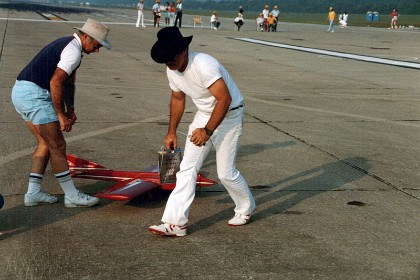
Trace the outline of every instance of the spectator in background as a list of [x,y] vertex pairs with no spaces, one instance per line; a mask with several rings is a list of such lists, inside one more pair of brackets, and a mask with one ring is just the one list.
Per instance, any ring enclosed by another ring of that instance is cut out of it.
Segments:
[[242,6],[239,6],[239,8],[238,13],[242,14],[242,17],[244,12],[244,11]]
[[345,11],[343,15],[343,21],[347,22],[346,23],[347,26],[348,17],[348,13]]
[[262,12],[264,20],[264,26],[263,24],[264,31],[267,31],[268,27],[267,20],[269,13],[269,6],[267,5],[265,5],[263,10]]
[[156,3],[153,5],[152,10],[154,18],[154,27],[159,27],[161,14],[160,1],[161,0],[156,0]]
[[237,17],[234,20],[234,22],[237,27],[237,31],[240,31],[240,29],[244,23],[243,16],[243,14],[242,13],[238,13]]
[[181,28],[182,18],[182,9],[183,11],[182,1],[180,0],[177,1],[176,10],[176,16],[174,24],[174,26],[176,26],[179,19],[179,28]]
[[140,28],[140,22],[143,28],[145,27],[144,22],[144,12],[143,14],[144,8],[144,0],[139,0],[139,3],[137,5],[138,14],[138,18],[136,24],[137,29],[139,26]]
[[269,15],[267,19],[267,24],[268,26],[267,31],[270,32],[270,30],[274,32],[275,32],[275,26],[277,22],[275,18],[272,13],[269,13]]
[[330,7],[329,9],[329,13],[327,19],[325,20],[329,21],[329,29],[328,27],[327,32],[329,32],[333,33],[334,31],[334,23],[336,14],[335,13],[333,7]]
[[339,20],[339,24],[340,28],[347,28],[347,22],[348,16],[347,12],[344,12],[342,15],[342,17],[340,21]]
[[171,26],[174,25],[176,10],[175,6],[175,2],[171,2],[170,9],[170,24]]
[[170,6],[169,2],[166,2],[166,4],[164,8],[165,20],[165,26],[169,26],[170,24]]
[[399,16],[401,15],[399,14],[397,9],[394,8],[390,15],[391,19],[391,28],[394,29],[398,29],[397,21]]
[[260,13],[259,17],[256,19],[257,27],[257,31],[259,31],[263,32],[264,30],[264,17],[263,13]]
[[219,30],[218,29],[220,25],[220,21],[219,23],[216,11],[213,11],[213,13],[210,20],[211,22],[211,28],[215,30]]
[[273,10],[271,12],[273,16],[274,18],[275,16],[276,22],[276,23],[273,30],[275,33],[277,30],[277,26],[280,13],[279,9],[278,11],[278,7],[279,6],[275,5]]
[[343,14],[341,10],[339,13],[338,20],[339,22],[343,20]]

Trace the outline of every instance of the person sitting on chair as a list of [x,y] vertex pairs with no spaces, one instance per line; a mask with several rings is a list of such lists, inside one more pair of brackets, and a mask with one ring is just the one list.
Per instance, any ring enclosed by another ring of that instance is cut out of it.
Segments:
[[237,31],[240,31],[240,29],[244,23],[243,16],[241,13],[238,13],[237,17],[234,20],[234,22],[237,27]]
[[259,16],[256,20],[257,26],[257,31],[262,31],[260,32],[264,31],[264,17],[262,13],[261,12]]
[[219,23],[217,16],[216,11],[213,11],[213,13],[211,17],[211,28],[215,30],[219,30],[218,29],[220,25],[220,21]]
[[276,32],[275,28],[277,23],[277,22],[276,18],[271,14],[273,13],[270,13],[267,19],[268,31],[269,32],[271,31]]

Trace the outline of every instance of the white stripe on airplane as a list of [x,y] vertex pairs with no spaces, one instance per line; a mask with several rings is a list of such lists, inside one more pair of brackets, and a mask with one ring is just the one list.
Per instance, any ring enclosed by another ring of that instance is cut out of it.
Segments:
[[284,44],[265,41],[255,39],[247,38],[233,38],[233,39],[252,43],[270,46],[281,48],[289,49],[306,52],[324,55],[336,57],[346,58],[360,61],[376,63],[389,65],[393,66],[409,68],[416,69],[420,69],[420,64],[382,58],[353,54],[324,50],[297,46]]
[[103,179],[114,179],[123,181],[133,179],[133,178],[122,177],[108,176],[91,175],[83,174],[77,174],[77,177],[83,177],[94,178],[98,178],[98,180]]

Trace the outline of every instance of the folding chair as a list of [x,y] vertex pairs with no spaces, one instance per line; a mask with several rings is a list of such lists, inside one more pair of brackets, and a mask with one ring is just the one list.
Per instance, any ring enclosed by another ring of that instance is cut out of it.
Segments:
[[202,28],[203,28],[201,16],[195,16],[193,19],[193,24],[194,30],[198,25]]

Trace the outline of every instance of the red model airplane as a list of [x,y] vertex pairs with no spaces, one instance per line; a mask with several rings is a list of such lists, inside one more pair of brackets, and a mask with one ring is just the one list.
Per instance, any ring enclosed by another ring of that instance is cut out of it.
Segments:
[[[155,188],[160,188],[164,190],[173,190],[175,187],[175,183],[161,183],[158,165],[150,167],[143,171],[124,171],[112,170],[93,162],[68,154],[67,159],[72,177],[109,181],[118,181],[108,188],[94,195],[97,197],[115,200],[129,200]],[[217,184],[217,182],[207,178],[203,174],[199,173],[197,177],[197,186],[204,187]]]

